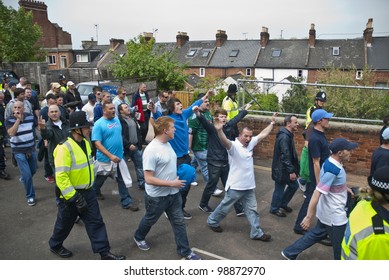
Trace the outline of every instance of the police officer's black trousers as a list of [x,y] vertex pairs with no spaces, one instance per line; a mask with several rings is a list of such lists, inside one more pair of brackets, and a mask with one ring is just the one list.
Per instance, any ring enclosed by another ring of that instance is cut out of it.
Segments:
[[[92,246],[93,253],[103,253],[109,251],[110,249],[106,228],[101,215],[94,190],[91,188],[89,189],[80,191],[80,193],[85,199],[88,205],[88,210],[79,216],[83,222]],[[70,233],[74,225],[76,219],[79,214],[75,206],[66,203],[64,199],[57,198],[56,202],[58,207],[57,218],[54,228],[53,234],[49,241],[49,247],[55,249],[61,247],[63,243]]]

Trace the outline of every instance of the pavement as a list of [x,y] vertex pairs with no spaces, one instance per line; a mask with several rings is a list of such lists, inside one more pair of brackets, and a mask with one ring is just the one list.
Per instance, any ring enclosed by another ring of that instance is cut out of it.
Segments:
[[[200,198],[205,185],[202,176],[198,174],[198,186],[192,188],[189,194],[186,210],[192,214],[193,218],[186,221],[188,238],[192,249],[207,260],[223,259],[240,260],[282,260],[281,250],[302,236],[292,232],[296,217],[303,199],[303,193],[298,189],[289,206],[294,210],[284,218],[278,217],[269,213],[269,209],[274,185],[270,172],[270,161],[259,161],[255,165],[256,191],[261,228],[267,233],[271,234],[272,238],[271,242],[254,241],[249,238],[250,227],[245,217],[236,217],[233,209],[221,223],[223,233],[215,233],[206,225],[207,214],[198,209]],[[38,162],[39,168],[34,177],[37,204],[31,208],[27,204],[23,187],[19,180],[19,170],[10,163],[10,148],[6,147],[7,171],[11,176],[10,180],[0,180],[0,251],[2,260],[58,260],[58,257],[49,251],[48,242],[52,232],[56,218],[57,210],[55,202],[54,185],[49,183],[44,179],[42,162]],[[179,260],[180,256],[176,252],[176,247],[171,227],[169,221],[163,215],[150,231],[146,239],[151,247],[150,251],[142,251],[138,249],[133,240],[133,234],[145,212],[144,199],[144,192],[135,186],[130,188],[130,193],[134,200],[140,206],[140,211],[134,212],[121,208],[117,191],[117,184],[108,178],[101,190],[106,199],[99,202],[102,215],[106,225],[112,252],[125,255],[129,260]],[[72,260],[100,260],[99,254],[93,254],[89,240],[82,222],[74,226],[70,235],[64,243],[65,247],[73,252]],[[332,260],[332,248],[320,244],[316,244],[299,255],[299,260]],[[350,180],[356,185],[367,180],[357,176],[351,176]],[[210,203],[210,207],[215,208],[222,198],[212,197]],[[136,178],[133,163],[129,161],[128,165],[133,179]]]

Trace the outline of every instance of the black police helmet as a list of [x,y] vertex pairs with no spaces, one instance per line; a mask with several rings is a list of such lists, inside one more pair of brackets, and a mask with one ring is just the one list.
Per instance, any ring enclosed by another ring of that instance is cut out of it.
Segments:
[[316,98],[315,99],[320,101],[325,102],[327,101],[327,97],[325,92],[324,91],[320,91],[316,94]]
[[76,111],[72,113],[71,112],[69,119],[70,125],[70,129],[76,129],[80,128],[93,126],[93,124],[88,121],[86,113],[83,111]]

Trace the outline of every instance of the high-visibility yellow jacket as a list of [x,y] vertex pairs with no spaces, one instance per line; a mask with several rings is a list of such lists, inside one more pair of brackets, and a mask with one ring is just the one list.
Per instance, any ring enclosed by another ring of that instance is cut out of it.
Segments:
[[231,120],[232,119],[239,113],[238,104],[237,102],[232,100],[230,97],[226,96],[223,100],[222,104],[222,108],[227,111],[227,120]]
[[361,260],[389,260],[389,226],[388,222],[381,218],[373,208],[370,201],[363,200],[359,202],[353,210],[349,218],[349,219],[342,244],[342,251],[341,258],[347,260],[352,260],[356,259]]
[[76,192],[76,189],[87,189],[91,187],[94,181],[94,169],[93,160],[91,154],[91,148],[88,141],[84,139],[87,150],[87,156],[82,149],[72,138],[68,137],[66,141],[57,145],[53,153],[54,157],[56,183],[61,192],[63,198],[68,200],[74,196]]

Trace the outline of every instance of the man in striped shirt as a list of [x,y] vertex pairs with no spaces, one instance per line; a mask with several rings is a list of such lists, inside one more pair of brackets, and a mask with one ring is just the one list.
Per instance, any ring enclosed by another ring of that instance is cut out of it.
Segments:
[[28,205],[33,207],[36,203],[35,198],[35,192],[33,184],[33,176],[36,172],[37,168],[37,156],[35,147],[34,130],[37,125],[36,120],[32,114],[24,112],[24,107],[23,102],[15,101],[13,108],[13,114],[6,119],[6,126],[8,133],[11,138],[10,140],[12,153],[21,174],[20,180],[24,186]]

